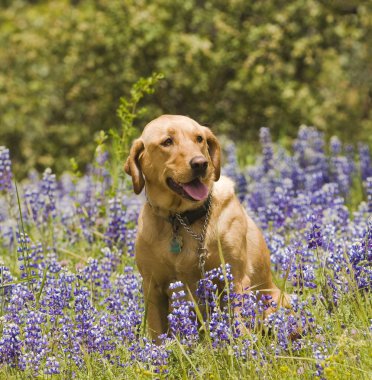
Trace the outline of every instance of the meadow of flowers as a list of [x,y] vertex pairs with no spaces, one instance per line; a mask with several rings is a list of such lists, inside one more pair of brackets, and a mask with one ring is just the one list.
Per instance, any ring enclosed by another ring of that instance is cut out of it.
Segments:
[[[113,181],[109,155],[102,146],[97,151],[94,161],[83,176],[78,172],[65,173],[58,180],[49,168],[40,176],[34,173],[15,187],[9,150],[0,146],[0,379],[32,377],[70,379],[156,378],[211,379],[228,378],[245,379],[321,378],[332,379],[367,379],[372,377],[371,349],[372,309],[370,294],[372,282],[372,164],[369,148],[362,143],[355,147],[343,144],[334,136],[327,145],[322,134],[314,128],[302,126],[290,150],[272,142],[268,129],[262,128],[260,134],[262,153],[251,167],[239,168],[234,144],[226,145],[224,173],[235,180],[237,194],[250,214],[263,230],[271,252],[272,268],[276,283],[292,295],[293,310],[279,309],[263,321],[261,317],[265,304],[254,292],[239,297],[235,294],[229,265],[214,269],[199,284],[199,305],[188,299],[182,283],[173,283],[172,312],[168,315],[170,332],[157,347],[146,335],[146,303],[142,296],[141,279],[134,264],[134,244],[138,214],[143,198],[133,196],[128,180]],[[216,284],[220,280],[225,286],[225,293],[216,294]],[[242,310],[240,318],[234,318],[233,309],[238,303]],[[201,310],[206,310],[203,324]],[[206,308],[198,308],[201,302]]]

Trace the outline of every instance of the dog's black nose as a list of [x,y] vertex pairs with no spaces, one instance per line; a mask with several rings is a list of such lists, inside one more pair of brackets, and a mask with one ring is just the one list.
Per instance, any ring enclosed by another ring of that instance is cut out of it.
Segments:
[[190,165],[195,175],[204,175],[208,167],[208,163],[207,159],[203,156],[195,156],[197,157],[193,157],[190,161]]

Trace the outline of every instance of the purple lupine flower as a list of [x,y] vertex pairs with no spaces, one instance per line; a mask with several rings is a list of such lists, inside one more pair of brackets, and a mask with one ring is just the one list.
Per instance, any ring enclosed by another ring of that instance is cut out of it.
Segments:
[[103,195],[97,194],[95,188],[95,183],[91,175],[86,175],[77,183],[76,190],[77,195],[75,201],[76,213],[79,220],[79,224],[83,235],[90,245],[94,240],[93,229],[98,219],[100,206],[101,206],[102,200]]
[[[231,264],[227,264],[211,270],[206,273],[204,278],[199,281],[196,293],[199,299],[202,309],[205,309],[204,316],[207,321],[207,328],[212,341],[213,347],[222,347],[228,343],[234,338],[236,338],[240,335],[239,324],[238,320],[232,322],[233,309],[236,305],[236,295],[234,291],[233,277],[231,271]],[[222,290],[222,297],[220,297],[221,293]]]
[[55,200],[56,194],[56,178],[55,174],[53,174],[51,169],[47,168],[44,172],[42,178],[41,184],[39,203],[40,201],[40,206],[43,210],[43,217],[46,222],[50,217],[55,218],[56,216],[56,198]]
[[232,347],[234,352],[235,357],[240,361],[250,361],[252,360],[257,361],[259,358],[261,361],[265,361],[265,354],[262,352],[259,353],[253,348],[258,339],[259,339],[256,334],[252,333],[250,333],[250,338],[244,339],[242,339],[241,343],[237,344]]
[[332,154],[332,155],[336,156],[340,154],[342,149],[342,145],[340,139],[336,136],[332,136],[330,140],[330,150]]
[[93,286],[99,286],[102,284],[100,283],[101,275],[99,265],[99,261],[100,260],[89,257],[88,260],[87,264],[81,271],[81,276],[78,276],[85,281],[84,282],[90,281],[91,282]]
[[285,351],[289,348],[289,343],[291,334],[296,333],[297,329],[296,321],[293,315],[290,315],[290,310],[282,308],[275,312],[276,313],[271,313],[265,321],[265,325],[269,328],[276,334],[277,342],[280,348]]
[[103,353],[113,349],[114,345],[107,330],[107,326],[104,321],[106,317],[103,314],[99,321],[97,317],[99,314],[96,308],[91,304],[91,295],[86,287],[77,287],[74,291],[75,298],[74,303],[76,327],[76,337],[88,352],[98,352]]
[[31,249],[30,245],[31,241],[28,235],[23,233],[17,233],[17,237],[18,247],[17,246],[18,261],[23,262],[20,265],[21,274],[21,278],[24,278],[29,277],[29,264],[30,258],[29,253]]
[[12,286],[12,291],[10,296],[9,303],[6,304],[5,309],[5,319],[10,322],[14,322],[19,325],[24,322],[24,313],[21,312],[30,306],[34,306],[35,297],[33,293],[29,290],[28,286],[23,283],[19,283]]
[[20,336],[20,329],[17,323],[5,323],[3,326],[3,330],[2,335],[0,339],[0,364],[7,364],[13,367],[19,367],[20,362],[22,343]]
[[46,355],[48,351],[48,343],[47,336],[43,332],[42,326],[46,323],[46,317],[42,312],[36,311],[31,310],[27,315],[25,322],[24,333],[24,341],[25,353],[24,357],[27,367],[31,369],[33,374],[36,375],[39,373],[41,363]]
[[125,211],[122,204],[118,198],[114,198],[108,201],[110,205],[109,210],[110,211],[109,218],[109,224],[107,229],[105,233],[106,243],[111,246],[115,245],[122,246],[125,244],[127,227]]
[[296,297],[292,297],[291,304],[292,302],[292,310],[281,307],[274,312],[270,314],[264,322],[264,324],[274,335],[278,344],[275,348],[276,354],[280,353],[282,351],[286,351],[290,348],[296,351],[302,348],[301,340],[294,341],[292,340],[300,334],[303,336],[307,335],[308,333],[316,328],[315,320],[311,313],[308,310],[308,304],[305,302],[299,302]]
[[103,166],[108,160],[109,159],[109,155],[107,151],[102,151],[102,149],[98,151],[95,158],[96,161],[99,166]]
[[316,370],[315,374],[317,377],[324,378],[323,376],[324,372],[325,360],[330,354],[329,349],[325,343],[325,339],[322,335],[318,334],[318,341],[320,341],[321,342],[317,342],[312,345],[313,356],[316,360]]
[[310,192],[313,192],[317,190],[322,187],[325,182],[326,182],[324,173],[322,171],[318,171],[318,169],[314,167],[311,171],[309,168],[308,172],[305,177],[305,185],[306,189]]
[[284,180],[281,186],[276,187],[274,192],[271,197],[271,202],[262,207],[258,208],[258,214],[259,212],[261,222],[265,225],[272,223],[276,228],[280,228],[286,220],[291,218],[292,214],[292,204],[291,206],[293,195],[294,195],[292,181],[289,179],[284,179]]
[[60,364],[56,357],[54,356],[50,356],[52,357],[48,357],[45,363],[44,372],[44,374],[48,375],[59,374],[60,374]]
[[[85,238],[90,244],[93,243],[94,239],[93,235],[92,228],[94,225],[94,220],[90,218],[90,212],[88,213],[87,214],[86,209],[80,206],[77,206],[77,216],[79,216],[79,220],[82,233]],[[88,210],[91,211],[91,209]],[[91,213],[94,214],[94,212]]]
[[[322,154],[324,153],[324,135],[315,128],[302,125],[299,129],[297,138],[294,142],[293,146],[295,155],[300,163],[302,167],[306,167],[311,166],[318,163],[323,160]],[[320,153],[321,155],[315,154]]]
[[360,169],[362,180],[365,181],[368,177],[372,176],[372,163],[371,156],[369,148],[367,144],[359,143],[361,144],[358,144],[359,155]]
[[236,146],[233,142],[229,142],[226,146],[225,148],[226,156],[226,163],[222,169],[223,174],[227,176],[233,180],[235,183],[238,173],[237,171],[238,167],[237,157],[236,150]]
[[[0,242],[11,251],[13,250],[16,240],[16,232],[18,229],[17,221],[7,214],[3,213],[6,215],[1,215],[0,218]],[[0,211],[2,208],[3,212],[6,207],[4,204],[0,204]],[[0,201],[1,203],[1,199],[0,197]]]
[[352,172],[354,172],[356,168],[355,159],[355,153],[354,146],[351,144],[346,144],[345,147],[345,154],[348,160],[350,165],[352,168]]
[[230,316],[227,310],[222,310],[218,308],[214,308],[209,318],[208,325],[209,334],[212,342],[212,346],[215,348],[222,348],[232,343],[233,339],[233,335],[232,328],[230,321]]
[[102,285],[103,289],[110,289],[111,287],[110,276],[114,273],[118,266],[120,262],[120,259],[117,252],[114,251],[107,247],[104,248],[100,250],[103,256],[100,260],[100,265],[102,276]]
[[127,228],[126,235],[126,252],[129,257],[133,257],[134,256],[135,248],[135,240],[137,232],[137,230],[136,228],[130,229],[132,228]]
[[257,329],[261,325],[262,321],[262,316],[265,311],[271,306],[269,296],[260,296],[257,291],[252,291],[235,298],[241,311],[241,315],[243,318],[243,323],[245,327],[249,330]]
[[332,155],[330,158],[330,181],[336,182],[339,186],[340,191],[342,195],[347,196],[350,190],[352,180],[352,176],[354,169],[353,161],[346,157],[341,155],[342,146],[340,141],[337,137],[333,136],[331,139],[330,144]]
[[47,168],[44,172],[41,180],[37,183],[31,183],[25,187],[25,209],[30,213],[25,215],[38,224],[38,227],[46,224],[50,220],[56,218],[57,214],[56,195],[57,187],[56,176],[52,172],[50,168]]
[[[7,284],[12,282],[15,278],[11,275],[9,268],[5,266],[0,263],[0,289],[3,289],[0,293],[0,305],[4,305],[9,302],[13,286],[12,284],[7,285]],[[2,311],[0,308],[0,312]]]
[[108,297],[104,301],[107,309],[111,315],[112,319],[114,334],[120,342],[130,342],[138,338],[140,326],[142,322],[144,307],[143,296],[141,292],[141,283],[138,275],[134,272],[132,267],[125,267],[124,274],[118,275],[115,279],[113,286],[113,289]]
[[292,270],[292,278],[293,278],[297,279],[292,281],[293,285],[297,286],[297,288],[301,288],[305,287],[315,289],[317,286],[315,281],[316,279],[315,275],[314,266],[307,264],[306,264],[302,266],[297,266],[297,269],[294,273]]
[[187,300],[186,294],[182,282],[170,283],[170,288],[173,292],[171,298],[171,306],[172,310],[168,317],[169,326],[171,334],[179,340],[182,345],[191,346],[198,340],[198,327],[196,314],[194,310],[194,306],[192,301]]
[[361,241],[357,241],[351,244],[348,251],[349,258],[353,268],[355,277],[359,288],[370,290],[372,287],[372,270],[370,267],[370,263],[372,262],[371,237],[367,237],[370,233],[366,237],[366,239]]
[[47,276],[43,294],[40,303],[41,309],[50,316],[51,323],[56,320],[56,316],[60,316],[64,315],[64,310],[69,307],[70,301],[72,297],[72,284],[75,279],[75,275],[67,273],[63,271],[54,276]]
[[152,369],[154,373],[164,374],[168,373],[168,361],[170,352],[162,346],[158,346],[152,343],[146,338],[142,338],[142,339],[134,342],[129,348],[131,355],[130,360],[132,364],[135,360],[136,361],[144,365],[146,369]]
[[317,248],[322,246],[323,244],[323,240],[321,230],[321,226],[318,222],[317,224],[317,219],[315,215],[311,215],[313,216],[310,216],[310,222],[311,224],[310,229],[307,236],[308,246],[309,249],[317,249]]
[[75,300],[74,298],[75,319],[77,323],[76,329],[77,333],[77,337],[81,340],[84,345],[89,346],[91,338],[90,333],[93,327],[97,313],[97,312],[91,303],[91,295],[86,287],[77,287],[74,291]]
[[109,351],[115,350],[116,344],[112,340],[112,338],[108,330],[108,322],[109,316],[104,312],[100,317],[98,323],[94,324],[90,332],[90,341],[88,346],[89,352],[97,352],[101,354],[105,354]]
[[13,176],[11,168],[11,162],[9,153],[9,149],[3,146],[0,146],[0,192],[3,191],[7,191],[11,190],[12,186],[12,182]]
[[372,175],[365,180],[365,186],[367,197],[368,211],[372,216]]
[[262,148],[262,165],[264,173],[266,173],[271,169],[273,168],[273,159],[274,155],[271,137],[269,129],[265,127],[261,127],[259,133],[260,141]]
[[60,337],[58,341],[66,357],[67,361],[72,362],[79,368],[82,368],[84,363],[83,356],[82,348],[79,339],[76,334],[75,324],[70,316],[63,316],[58,319],[59,331]]
[[112,288],[110,278],[119,263],[119,259],[118,255],[113,252],[107,247],[101,250],[103,257],[98,259],[89,258],[87,264],[81,271],[79,278],[86,282],[90,282],[92,290],[94,291],[94,298],[98,299],[106,293],[104,292]]
[[46,267],[50,275],[55,274],[60,272],[62,268],[61,264],[58,259],[58,256],[55,250],[50,250],[45,257],[43,262],[43,266]]
[[242,202],[243,203],[244,202],[247,190],[247,180],[244,174],[243,173],[239,173],[237,176],[236,181],[236,193],[241,203]]
[[235,190],[237,195],[241,202],[243,202],[247,191],[247,180],[244,174],[239,169],[238,160],[237,162],[236,146],[233,142],[229,142],[226,146],[226,163],[222,169],[222,174],[227,176],[232,179],[235,184]]
[[205,307],[209,307],[213,308],[217,306],[217,292],[218,288],[216,284],[214,284],[212,280],[206,276],[206,277],[200,280],[198,284],[198,287],[196,293],[201,304],[207,306]]
[[[230,293],[234,292],[233,277],[231,271],[231,265],[227,263],[223,269],[222,265],[207,272],[206,271],[205,277],[199,280],[196,292],[197,297],[198,297],[201,304],[212,310],[219,305],[218,290],[223,288]],[[217,282],[219,285],[218,287]]]
[[[42,243],[33,244],[30,239],[28,235],[23,233],[17,233],[17,239],[19,246],[17,247],[18,259],[20,263],[19,267],[21,272],[21,278],[25,278],[40,275],[39,271],[42,270],[42,261],[44,257]],[[37,279],[29,279],[29,283],[34,283],[38,281]]]
[[31,219],[36,222],[38,221],[39,209],[39,192],[36,186],[31,185],[27,187],[25,187],[24,198],[26,205],[25,209],[31,214],[25,214]]
[[300,167],[304,169],[305,188],[309,191],[314,191],[320,188],[324,183],[328,182],[328,169],[327,160],[324,153],[324,135],[312,127],[301,126],[298,133],[298,136],[294,143],[294,157],[300,166]]

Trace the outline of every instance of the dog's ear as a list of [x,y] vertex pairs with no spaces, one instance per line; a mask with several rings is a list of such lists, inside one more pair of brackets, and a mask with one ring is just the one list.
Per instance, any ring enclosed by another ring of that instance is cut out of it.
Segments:
[[220,145],[216,137],[209,128],[205,127],[208,149],[209,154],[211,158],[213,164],[215,177],[214,180],[217,181],[220,177],[221,163],[220,159],[221,155],[221,150]]
[[125,164],[124,168],[126,173],[132,177],[133,187],[135,193],[138,194],[142,191],[145,183],[139,161],[139,155],[143,152],[144,148],[144,142],[140,139],[136,139],[133,143],[128,157]]

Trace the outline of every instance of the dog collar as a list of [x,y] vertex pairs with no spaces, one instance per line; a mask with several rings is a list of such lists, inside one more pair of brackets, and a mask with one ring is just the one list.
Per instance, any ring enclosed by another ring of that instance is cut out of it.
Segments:
[[[198,242],[197,254],[199,263],[198,264],[202,277],[205,278],[205,266],[206,260],[209,254],[205,242],[206,234],[211,212],[211,195],[209,195],[206,202],[200,208],[180,214],[177,213],[168,219],[172,226],[172,238],[170,244],[170,253],[179,254],[182,250],[182,236],[178,232],[180,225],[184,228],[190,236]],[[206,216],[200,233],[197,233],[191,229],[190,225],[203,216]]]
[[[191,225],[197,221],[198,220],[204,217],[207,213],[209,208],[212,201],[212,195],[210,192],[207,199],[203,205],[196,209],[186,211],[178,215],[184,220],[187,225]],[[169,214],[168,217],[164,215],[165,216],[158,215],[165,219],[173,226],[177,223],[177,219],[176,214]],[[154,210],[158,209],[151,203],[149,199],[146,194],[146,199],[148,204],[152,208],[157,215],[158,213]]]
[[[178,215],[185,221],[186,224],[191,225],[197,221],[198,220],[204,217],[207,213],[210,206],[212,196],[209,194],[207,199],[203,205],[196,209],[186,211]],[[174,217],[173,215],[169,217],[169,221],[174,224]]]

